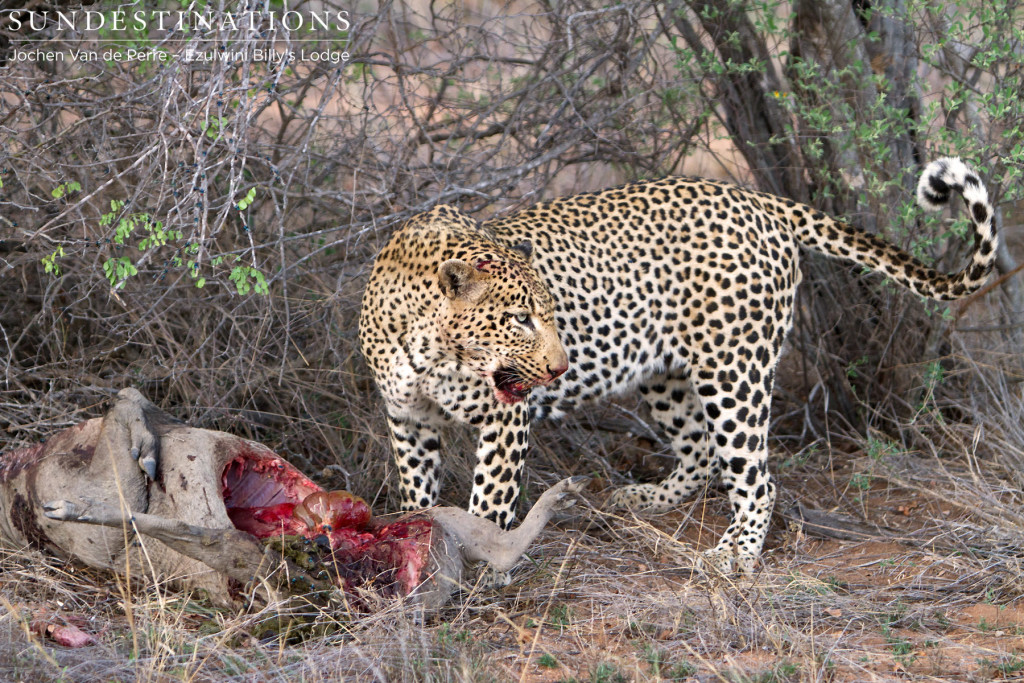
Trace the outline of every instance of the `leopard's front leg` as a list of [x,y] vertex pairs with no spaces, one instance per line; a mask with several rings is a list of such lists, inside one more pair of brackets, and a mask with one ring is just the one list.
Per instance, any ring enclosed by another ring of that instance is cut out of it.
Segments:
[[401,510],[406,511],[415,511],[436,505],[439,493],[439,480],[441,472],[441,444],[440,433],[437,427],[427,422],[411,418],[398,418],[388,415],[389,434],[393,453],[398,472],[401,501]]
[[529,419],[528,400],[509,405],[502,405],[498,411],[489,411],[479,426],[478,450],[469,511],[494,522],[503,530],[508,530],[514,521],[519,494],[524,458],[528,447],[530,423]]

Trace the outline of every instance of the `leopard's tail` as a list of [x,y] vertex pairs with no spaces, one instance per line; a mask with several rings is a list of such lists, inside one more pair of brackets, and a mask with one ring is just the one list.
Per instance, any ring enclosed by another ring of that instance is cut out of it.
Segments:
[[815,212],[809,221],[794,215],[794,226],[797,238],[807,247],[856,262],[883,273],[896,282],[923,296],[941,300],[957,299],[976,291],[986,280],[994,264],[999,240],[993,221],[993,209],[986,190],[977,174],[958,158],[943,158],[932,162],[926,167],[919,181],[917,195],[919,205],[926,210],[936,210],[947,204],[954,192],[963,198],[973,225],[974,246],[970,263],[962,270],[953,274],[940,273],[899,248],[869,233]]

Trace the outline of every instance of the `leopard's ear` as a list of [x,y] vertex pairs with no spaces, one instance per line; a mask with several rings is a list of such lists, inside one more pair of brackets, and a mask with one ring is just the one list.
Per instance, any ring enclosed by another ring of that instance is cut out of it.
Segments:
[[515,245],[511,249],[518,252],[529,262],[533,252],[533,245],[529,240],[525,240]]
[[438,273],[439,285],[443,294],[450,299],[463,301],[471,303],[480,299],[486,288],[485,277],[480,270],[473,267],[465,261],[458,259],[451,259],[444,262],[439,266]]

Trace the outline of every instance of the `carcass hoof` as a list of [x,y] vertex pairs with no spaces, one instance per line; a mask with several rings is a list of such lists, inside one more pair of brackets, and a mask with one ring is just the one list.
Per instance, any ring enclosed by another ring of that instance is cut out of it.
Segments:
[[63,521],[89,521],[82,506],[76,504],[66,500],[56,500],[42,504],[45,516],[51,519]]

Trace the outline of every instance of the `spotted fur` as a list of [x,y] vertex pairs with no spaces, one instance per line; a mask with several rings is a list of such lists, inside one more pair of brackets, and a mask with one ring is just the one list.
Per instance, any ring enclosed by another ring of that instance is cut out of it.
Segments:
[[954,275],[940,274],[894,246],[805,205],[722,182],[676,177],[557,199],[481,224],[444,205],[408,221],[378,256],[363,302],[360,330],[362,350],[384,397],[405,509],[423,508],[437,502],[441,425],[452,418],[479,428],[479,444],[470,509],[507,527],[513,519],[531,419],[552,417],[606,396],[638,388],[678,458],[678,467],[661,483],[630,486],[616,492],[614,502],[628,506],[673,506],[697,490],[711,476],[719,476],[732,504],[732,522],[709,557],[719,568],[751,571],[762,548],[776,491],[767,468],[767,425],[777,359],[791,322],[801,246],[861,263],[924,296],[940,299],[960,298],[979,288],[992,268],[997,243],[988,196],[977,175],[958,159],[941,159],[926,167],[919,186],[919,202],[926,208],[939,208],[955,193],[963,196],[973,221],[975,244],[970,265]]

